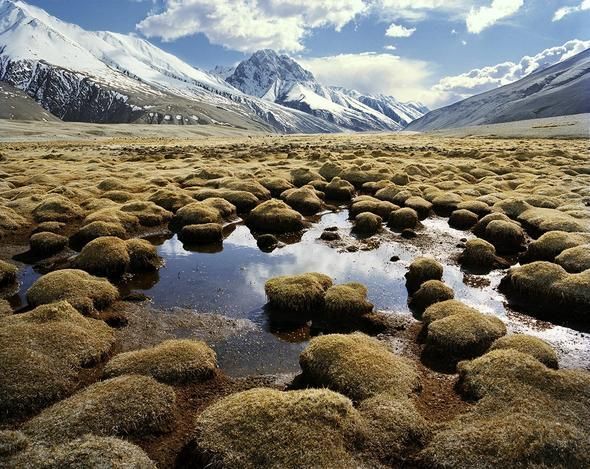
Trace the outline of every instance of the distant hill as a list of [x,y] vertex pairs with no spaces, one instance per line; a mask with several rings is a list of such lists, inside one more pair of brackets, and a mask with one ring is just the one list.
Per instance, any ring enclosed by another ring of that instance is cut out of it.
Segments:
[[21,120],[46,121],[60,121],[42,107],[24,92],[4,82],[0,82],[0,119]]
[[471,97],[451,105],[430,112],[409,124],[405,130],[418,131],[427,131],[515,121],[548,117],[586,113],[590,112],[590,48],[562,62],[542,70],[535,72],[520,80],[493,90]]

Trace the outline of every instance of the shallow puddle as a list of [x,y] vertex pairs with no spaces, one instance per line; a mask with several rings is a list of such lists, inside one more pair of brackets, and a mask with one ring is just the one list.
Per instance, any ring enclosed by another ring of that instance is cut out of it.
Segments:
[[[543,323],[506,309],[504,297],[496,289],[503,274],[499,270],[485,276],[466,275],[452,260],[461,252],[460,239],[473,237],[470,233],[450,229],[446,219],[435,217],[425,220],[417,239],[406,240],[396,235],[385,235],[377,247],[363,251],[364,243],[350,235],[351,226],[347,210],[323,214],[303,235],[299,242],[287,244],[271,253],[261,252],[248,228],[240,224],[228,228],[231,232],[220,246],[204,249],[200,252],[189,252],[176,237],[152,240],[166,264],[155,274],[137,276],[119,285],[123,292],[140,290],[150,297],[155,308],[181,307],[200,312],[221,314],[233,318],[247,319],[253,323],[253,327],[211,345],[217,350],[220,366],[230,375],[291,373],[298,371],[298,356],[309,338],[308,328],[291,331],[273,331],[263,308],[266,302],[264,291],[264,282],[275,276],[315,271],[329,274],[336,283],[359,282],[368,287],[368,297],[377,310],[412,315],[407,305],[407,293],[404,276],[411,261],[421,255],[431,255],[445,265],[444,281],[454,289],[456,298],[481,310],[501,317],[512,331],[531,333],[547,340],[557,349],[562,367],[588,367],[590,362],[590,336],[570,329]],[[22,272],[22,288],[18,298],[13,299],[14,303],[24,302],[23,293],[38,276],[30,266]],[[326,227],[337,227],[343,239],[335,245],[317,239]],[[356,252],[347,252],[347,245],[359,248]],[[390,262],[392,256],[400,257],[398,261]]]

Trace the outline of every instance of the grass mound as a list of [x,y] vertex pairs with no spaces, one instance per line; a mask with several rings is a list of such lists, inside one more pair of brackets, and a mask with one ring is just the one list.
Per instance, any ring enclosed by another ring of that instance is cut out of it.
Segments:
[[439,280],[428,280],[422,284],[416,292],[409,298],[409,305],[412,310],[419,314],[421,314],[430,306],[436,303],[452,299],[454,298],[454,293],[452,289]]
[[18,268],[14,265],[10,263],[0,260],[0,288],[2,288],[16,284],[17,280]]
[[364,235],[372,235],[376,233],[381,229],[382,221],[383,221],[381,217],[372,213],[368,212],[364,212],[357,215],[354,220],[353,231],[359,234]]
[[[118,206],[114,207],[109,207],[97,209],[91,213],[84,219],[83,224],[85,226],[93,224],[95,222],[103,222],[121,226],[125,232],[133,232],[140,229],[139,219],[133,214],[121,211]],[[104,228],[94,228],[98,230],[98,234],[103,232]],[[93,232],[89,230],[89,234]]]
[[[518,267],[512,268],[501,281],[501,287],[508,295],[517,294],[528,300],[538,303],[540,299],[552,306],[561,305],[567,305],[573,309],[587,311],[590,304],[590,270],[574,274],[570,274],[559,265],[543,261],[538,261]],[[555,319],[565,319],[562,315],[562,307],[559,312],[554,313]],[[587,315],[583,315],[581,319],[585,320],[589,319]]]
[[360,333],[346,334],[331,334],[313,338],[300,356],[300,363],[303,373],[303,377],[306,382],[315,386],[325,386],[335,391],[340,392],[354,400],[363,400],[382,393],[397,397],[406,397],[415,390],[419,388],[418,374],[412,363],[392,353],[381,343],[375,339]]
[[497,220],[501,221],[510,222],[512,221],[508,216],[502,213],[491,213],[486,215],[478,221],[476,225],[473,227],[472,232],[477,236],[481,238],[484,237],[488,224],[492,222]]
[[493,342],[506,334],[506,327],[500,319],[494,316],[471,312],[454,314],[428,323],[425,352],[432,354],[443,354],[454,360],[456,359],[476,357],[486,352]]
[[182,242],[188,244],[199,244],[218,243],[223,241],[222,225],[215,223],[204,223],[206,224],[194,225],[187,225],[182,228],[178,235],[178,239]]
[[359,466],[350,452],[357,440],[361,417],[346,397],[327,390],[307,390],[283,392],[271,389],[259,388],[230,395],[213,404],[197,417],[189,465],[201,465],[208,467],[251,469],[263,467],[288,468],[314,467],[331,468],[351,468]]
[[79,368],[99,362],[111,348],[115,340],[113,332],[104,322],[83,317],[68,302],[62,302],[40,306],[29,312],[3,318],[0,324],[0,340],[2,344],[0,364],[0,415],[19,415],[33,412],[70,393],[77,384],[76,379]]
[[328,181],[330,181],[334,178],[339,176],[343,169],[341,165],[335,162],[331,161],[326,161],[319,170],[319,174]]
[[476,238],[466,242],[465,247],[459,258],[461,265],[470,269],[488,271],[497,268],[507,267],[509,264],[504,260],[496,255],[496,250],[494,245],[480,238]]
[[203,200],[202,203],[208,206],[215,208],[220,214],[224,219],[231,219],[237,216],[237,210],[235,206],[224,198],[216,197],[212,197]]
[[476,200],[470,200],[459,203],[457,206],[457,210],[467,210],[476,214],[481,217],[488,215],[490,213],[491,209],[488,204],[482,201]]
[[67,237],[57,234],[49,232],[41,232],[32,235],[29,241],[32,253],[38,256],[50,256],[59,252],[67,246],[69,241]]
[[132,201],[121,206],[120,209],[123,213],[131,214],[137,218],[142,226],[149,227],[159,226],[167,223],[172,219],[173,214],[152,202],[148,201]]
[[23,431],[28,435],[38,440],[50,442],[60,442],[70,440],[90,433],[97,436],[141,435],[165,432],[171,430],[174,420],[175,393],[171,387],[159,383],[150,377],[135,375],[125,375],[94,384],[66,399],[46,409],[23,426]]
[[531,208],[521,213],[517,218],[521,223],[538,233],[544,233],[550,231],[581,232],[586,232],[590,231],[590,220],[577,219],[566,213],[561,211],[549,208]]
[[318,213],[322,208],[322,201],[318,196],[315,189],[310,186],[305,186],[300,188],[286,190],[281,196],[283,199],[290,207],[304,215],[312,215]]
[[301,215],[296,211],[291,208],[285,203],[278,200],[272,199],[261,204],[251,211],[246,221],[249,227],[257,231],[269,233],[284,233],[300,231],[303,227],[303,221]]
[[522,334],[511,334],[498,339],[491,345],[491,350],[508,349],[512,349],[532,356],[548,367],[558,369],[558,361],[556,352],[548,343],[543,340],[533,336]]
[[388,219],[392,211],[399,209],[399,207],[390,202],[378,200],[368,196],[364,196],[362,197],[358,197],[354,199],[349,210],[349,214],[350,218],[355,218],[358,214],[366,212],[372,213],[379,216],[383,219]]
[[211,198],[222,198],[236,207],[237,211],[243,213],[248,212],[258,205],[260,202],[259,198],[251,192],[241,190],[223,189],[201,189],[194,193],[194,198],[201,201],[204,201]]
[[54,195],[47,197],[38,205],[33,209],[32,214],[34,221],[38,223],[49,221],[66,222],[70,222],[76,219],[82,218],[84,214],[81,208],[63,196],[57,195]]
[[293,188],[294,186],[287,180],[283,178],[270,176],[262,178],[257,181],[268,190],[269,190],[272,197],[278,197],[285,191]]
[[521,257],[521,262],[544,261],[553,262],[557,256],[567,249],[579,246],[590,242],[590,233],[571,233],[563,231],[551,231],[544,234],[534,241],[530,243],[526,251]]
[[101,237],[115,237],[123,239],[126,237],[126,230],[119,223],[100,221],[95,221],[80,228],[71,238],[73,245],[80,248],[94,240]]
[[463,230],[467,230],[472,228],[478,221],[478,215],[468,210],[464,209],[457,209],[451,213],[449,220],[449,226],[456,229]]
[[432,203],[419,196],[411,196],[404,200],[404,205],[409,208],[415,210],[421,220],[426,218],[429,216],[432,209]]
[[364,421],[366,437],[363,441],[363,450],[372,458],[376,458],[389,467],[395,467],[403,463],[409,450],[419,449],[428,441],[431,431],[429,424],[416,409],[410,399],[396,399],[386,394],[380,394],[360,402],[359,411]]
[[23,450],[28,446],[29,442],[26,436],[22,432],[9,430],[0,430],[0,458],[8,456],[16,453]]
[[170,212],[175,213],[184,206],[194,202],[194,201],[189,192],[179,189],[162,188],[153,193],[147,200]]
[[464,315],[465,314],[480,314],[478,310],[463,303],[457,300],[452,299],[436,303],[426,308],[422,318],[425,328],[431,323],[450,316],[458,314]]
[[525,243],[525,234],[521,227],[514,223],[501,220],[493,220],[487,224],[483,237],[492,244],[493,244],[499,253],[515,253],[521,251]]
[[326,187],[324,191],[327,198],[331,200],[342,201],[347,201],[351,200],[355,191],[354,187],[351,183],[340,178],[336,176],[330,182]]
[[456,210],[458,205],[463,202],[463,198],[459,195],[451,192],[446,192],[435,196],[431,201],[434,209],[437,214],[442,215],[447,215],[451,213]]
[[569,248],[561,252],[555,259],[556,263],[564,268],[568,273],[580,273],[586,270],[590,269],[590,244]]
[[162,260],[158,254],[156,247],[147,240],[136,238],[132,238],[125,242],[130,261],[129,262],[128,271],[135,272],[154,271],[162,266]]
[[119,293],[117,289],[106,280],[95,277],[82,270],[67,269],[51,272],[41,277],[33,283],[26,294],[28,302],[33,306],[37,306],[65,300],[83,314],[91,314],[96,309],[105,308],[118,299]]
[[172,225],[174,228],[179,230],[188,225],[195,225],[211,223],[221,223],[222,219],[221,215],[217,209],[202,202],[194,202],[183,207],[177,211],[172,221]]
[[306,168],[298,168],[291,171],[291,178],[293,183],[296,187],[300,187],[308,184],[314,181],[318,180],[323,181],[324,179],[320,174],[316,172]]
[[73,263],[75,267],[95,275],[104,276],[115,278],[122,276],[126,271],[130,263],[130,257],[127,248],[126,242],[116,237],[102,237],[94,240],[85,245],[81,252],[75,259]]
[[92,435],[87,435],[73,441],[49,447],[43,446],[33,446],[15,456],[10,462],[13,467],[18,468],[33,467],[45,469],[109,468],[116,469],[132,468],[141,469],[156,469],[156,465],[147,455],[144,451],[137,446],[121,439],[109,437],[99,437]]
[[108,362],[104,372],[106,377],[112,377],[127,374],[140,374],[154,377],[157,381],[168,383],[197,382],[206,380],[212,377],[217,366],[216,353],[203,342],[190,340],[169,340],[151,348],[128,352],[117,355]]
[[8,232],[16,231],[22,229],[28,225],[27,220],[11,208],[0,205],[0,238],[4,234]]
[[416,291],[423,283],[429,280],[441,280],[443,275],[443,266],[433,258],[424,257],[420,257],[415,259],[410,265],[408,271],[405,275],[406,281],[406,285],[409,291],[412,292]]
[[346,323],[357,319],[364,315],[373,312],[373,304],[367,300],[367,290],[365,286],[357,283],[348,283],[350,284],[337,285],[330,287],[326,292],[324,299],[324,313],[325,319],[332,323]]
[[309,313],[324,306],[324,297],[326,292],[332,285],[332,280],[326,275],[318,273],[307,273],[300,275],[275,277],[267,281],[265,285],[265,292],[271,306],[278,309],[296,313]]
[[392,212],[391,213],[388,220],[388,225],[392,228],[398,230],[408,229],[412,229],[416,227],[419,223],[419,219],[418,215],[415,210],[407,207],[402,208]]

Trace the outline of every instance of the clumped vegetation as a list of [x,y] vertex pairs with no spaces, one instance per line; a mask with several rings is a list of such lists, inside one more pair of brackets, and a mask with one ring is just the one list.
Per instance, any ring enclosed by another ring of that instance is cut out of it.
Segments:
[[103,309],[118,299],[120,292],[108,281],[91,275],[85,271],[73,269],[65,269],[48,273],[34,282],[27,292],[27,299],[32,306],[37,306],[65,300],[83,314],[92,314],[95,310]]
[[15,455],[9,462],[11,467],[18,468],[33,467],[47,469],[74,469],[96,467],[156,469],[156,465],[141,448],[124,440],[110,437],[99,437],[92,435],[87,435],[72,441],[52,446],[35,445]]
[[114,344],[114,333],[104,322],[84,317],[66,301],[40,306],[29,312],[3,318],[0,322],[0,340],[2,344],[0,366],[0,415],[18,415],[31,413],[70,393],[77,385],[77,375],[82,367],[94,364],[103,359]]
[[48,442],[63,442],[90,434],[98,436],[117,436],[122,435],[137,436],[161,433],[172,429],[174,422],[174,409],[176,397],[173,389],[167,385],[159,383],[150,377],[135,375],[125,375],[94,384],[66,399],[57,403],[43,411],[24,425],[23,431],[32,438]]
[[31,250],[34,255],[41,256],[50,256],[63,250],[68,245],[69,241],[67,237],[57,234],[49,232],[40,232],[32,235],[29,241]]
[[202,464],[215,467],[252,469],[262,467],[298,468],[302,467],[353,468],[358,464],[353,455],[354,445],[359,438],[360,416],[348,398],[328,390],[306,390],[285,392],[264,388],[259,388],[234,394],[224,398],[209,407],[196,418],[194,436],[188,459],[190,465]]
[[419,219],[418,215],[415,210],[407,207],[392,211],[389,217],[388,223],[390,227],[397,230],[410,229],[416,228],[419,223]]
[[184,243],[189,244],[197,244],[218,243],[223,241],[222,225],[215,223],[204,223],[206,224],[191,225],[187,225],[182,228],[178,235],[178,239]]
[[419,314],[421,314],[430,306],[436,303],[455,298],[454,297],[454,293],[452,289],[439,280],[428,280],[422,284],[414,294],[409,298],[409,305],[412,310]]
[[281,201],[273,199],[261,204],[251,211],[246,221],[249,226],[253,229],[265,233],[284,233],[300,231],[303,227],[303,220],[300,214]]
[[362,235],[366,235],[370,236],[376,233],[381,229],[383,219],[379,216],[369,212],[364,212],[357,215],[354,220],[353,230],[357,233]]
[[590,244],[588,244],[566,249],[554,258],[556,263],[564,268],[568,273],[580,273],[590,269]]
[[161,382],[169,383],[197,382],[206,380],[212,377],[217,367],[216,353],[203,342],[190,340],[169,340],[151,348],[128,352],[117,355],[108,362],[104,372],[106,378],[128,374],[138,374],[150,376]]
[[492,220],[487,225],[483,237],[492,244],[493,244],[500,253],[515,253],[521,251],[525,243],[525,234],[521,227],[515,223],[501,220]]
[[429,280],[442,280],[443,272],[443,266],[433,258],[425,257],[418,257],[410,265],[408,271],[405,275],[407,288],[411,293],[416,291],[423,283]]
[[281,310],[285,310],[295,313],[309,313],[315,310],[323,307],[325,294],[328,288],[332,286],[332,279],[326,275],[318,273],[308,273],[300,275],[276,277],[267,281],[265,285],[265,291],[268,299],[271,306]]
[[323,203],[316,190],[311,186],[304,186],[300,188],[289,189],[281,194],[282,199],[292,208],[304,215],[313,215],[322,210]]
[[454,228],[461,230],[466,230],[472,228],[478,221],[478,215],[466,209],[457,209],[451,213],[449,220],[449,225]]
[[10,263],[0,260],[0,288],[4,288],[8,286],[11,286],[15,284],[17,280],[18,268],[14,265]]
[[521,262],[546,261],[553,262],[557,256],[567,249],[576,247],[590,242],[590,233],[570,233],[563,231],[551,231],[544,234],[534,241],[529,244],[526,252],[521,257]]
[[506,349],[512,349],[532,356],[548,367],[558,369],[558,359],[555,350],[545,341],[536,337],[524,334],[511,334],[495,340],[490,348],[491,350]]
[[461,265],[469,269],[487,271],[497,268],[503,268],[509,266],[508,262],[496,255],[496,249],[493,244],[479,238],[475,238],[467,241],[464,249],[459,258]]
[[386,393],[392,396],[406,397],[415,390],[419,388],[419,381],[417,372],[413,364],[406,359],[392,353],[381,343],[375,339],[360,333],[354,333],[349,335],[331,334],[313,338],[300,357],[300,363],[305,381],[314,386],[325,387],[344,394],[354,400],[363,400],[381,393]]

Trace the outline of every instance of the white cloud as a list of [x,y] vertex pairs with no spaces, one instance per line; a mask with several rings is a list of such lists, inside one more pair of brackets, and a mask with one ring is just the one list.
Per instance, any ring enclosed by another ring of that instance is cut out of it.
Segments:
[[590,10],[590,0],[583,0],[579,5],[573,6],[568,6],[562,7],[555,11],[552,22],[559,21],[568,15],[582,11],[586,10]]
[[517,63],[510,61],[495,65],[472,70],[466,73],[454,76],[443,77],[436,86],[432,89],[437,92],[449,102],[455,101],[514,82],[528,75],[537,70],[545,68],[565,60],[590,47],[590,41],[576,40],[567,41],[564,45],[546,49],[533,56],[525,56]]
[[401,38],[410,37],[416,30],[416,28],[407,28],[402,25],[398,25],[393,22],[388,28],[384,34],[388,37],[392,37]]
[[[401,19],[413,21],[421,20],[432,14],[464,18],[473,2],[468,0],[158,0],[158,8],[153,10],[136,26],[146,37],[157,37],[170,41],[202,32],[212,43],[243,52],[250,52],[263,48],[270,48],[290,52],[303,51],[305,38],[316,28],[329,27],[339,30],[359,16],[373,14],[382,21],[392,22]],[[393,37],[407,37],[414,28],[403,28],[398,34],[407,34]]]
[[355,89],[361,92],[371,94],[385,94],[394,96],[403,101],[420,101],[430,105],[438,100],[437,92],[430,89],[426,82],[431,75],[431,67],[428,62],[408,59],[386,53],[367,52],[358,54],[343,54],[332,56],[312,58],[297,58],[298,62],[313,73],[319,81],[325,84]]
[[160,12],[149,15],[136,26],[142,33],[149,37],[159,37],[166,41],[170,41],[197,33],[204,33],[211,42],[236,50],[250,52],[263,48],[271,48],[284,51],[301,51],[304,47],[302,42],[304,38],[312,29],[325,26],[339,30],[367,8],[364,0],[325,0],[320,2],[311,0],[164,0],[164,9]]
[[384,48],[386,50],[394,51],[398,48],[394,45],[385,45]]
[[472,7],[469,12],[466,19],[467,30],[472,33],[478,34],[496,23],[502,19],[513,15],[521,8],[524,2],[523,0],[493,0],[490,6]]
[[467,41],[463,40],[461,42],[463,46],[467,45]]

